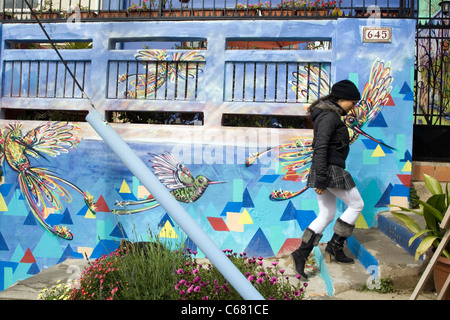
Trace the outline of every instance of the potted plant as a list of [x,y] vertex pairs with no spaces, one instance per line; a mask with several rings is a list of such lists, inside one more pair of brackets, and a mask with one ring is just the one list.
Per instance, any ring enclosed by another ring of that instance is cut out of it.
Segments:
[[[291,10],[297,15],[302,16],[306,15],[309,16],[313,15],[322,16],[328,15],[331,11],[336,9],[337,1],[333,1],[317,0],[313,1],[307,0],[283,0],[281,3],[277,4],[277,8],[287,11]],[[342,1],[339,2],[342,3]]]
[[140,17],[149,16],[149,12],[153,9],[155,9],[155,3],[154,5],[155,0],[142,0],[142,3],[137,3],[131,2],[131,5],[127,8],[127,12],[129,16],[136,17]]
[[61,16],[59,11],[56,4],[55,6],[51,0],[45,0],[42,4],[42,2],[37,4],[33,9],[33,10],[40,18],[44,19],[48,19],[61,18]]
[[[404,224],[414,235],[409,242],[410,246],[416,238],[422,239],[415,252],[415,260],[417,261],[419,257],[430,249],[432,250],[438,247],[446,231],[441,229],[440,225],[450,205],[450,196],[448,184],[446,186],[444,191],[440,183],[434,178],[424,173],[424,179],[425,185],[432,195],[426,202],[419,199],[420,208],[416,210],[402,207],[398,207],[403,211],[411,212],[423,217],[424,223],[423,230],[418,223],[411,217],[400,211],[393,211],[392,214]],[[433,270],[435,286],[438,294],[450,271],[450,244],[448,244],[439,258]],[[450,299],[450,289],[444,296],[444,299]]]

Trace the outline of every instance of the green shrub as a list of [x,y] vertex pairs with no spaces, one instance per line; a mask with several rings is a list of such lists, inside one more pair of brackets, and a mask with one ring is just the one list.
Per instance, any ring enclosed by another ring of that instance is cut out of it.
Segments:
[[[118,249],[93,261],[82,273],[80,279],[73,284],[70,291],[67,285],[62,289],[56,288],[45,289],[40,295],[40,299],[100,300],[176,300],[181,299],[198,300],[202,299],[215,300],[242,300],[241,296],[228,282],[216,268],[207,262],[201,264],[196,257],[196,253],[188,249],[184,250],[180,248],[173,250],[158,242],[148,242],[137,245],[128,242],[125,247],[121,245]],[[295,284],[291,284],[284,270],[280,269],[276,261],[266,266],[262,257],[257,257],[248,258],[245,253],[239,254],[234,253],[230,250],[224,250],[228,257],[244,275],[266,299],[276,299],[299,300],[304,298],[307,283],[301,283],[299,275]]]

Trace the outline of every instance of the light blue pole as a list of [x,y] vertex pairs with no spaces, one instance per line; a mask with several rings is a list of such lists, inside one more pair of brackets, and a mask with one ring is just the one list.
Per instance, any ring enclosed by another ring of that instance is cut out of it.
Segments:
[[264,300],[262,296],[220,249],[198,225],[195,221],[186,211],[135,153],[108,123],[104,121],[99,113],[96,109],[91,109],[86,119],[89,123],[112,150],[155,198],[158,202],[201,250],[213,264],[245,300]]

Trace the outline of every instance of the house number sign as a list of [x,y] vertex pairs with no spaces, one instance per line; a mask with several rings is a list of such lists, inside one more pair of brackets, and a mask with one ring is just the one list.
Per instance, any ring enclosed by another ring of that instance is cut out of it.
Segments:
[[392,39],[392,31],[390,27],[363,27],[363,42],[366,43],[375,42],[390,43]]

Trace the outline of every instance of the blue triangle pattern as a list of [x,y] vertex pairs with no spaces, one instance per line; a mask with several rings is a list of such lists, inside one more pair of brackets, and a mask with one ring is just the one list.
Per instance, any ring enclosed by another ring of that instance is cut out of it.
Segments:
[[101,239],[94,249],[90,257],[88,258],[93,259],[99,258],[103,255],[107,255],[109,254],[118,248],[118,244],[117,241],[104,239]]
[[248,244],[245,250],[245,251],[249,257],[255,256],[256,257],[260,256],[267,257],[271,257],[275,256],[269,242],[266,237],[261,228],[259,228],[251,240]]
[[368,127],[387,127],[387,124],[384,118],[384,117],[381,112],[376,116],[376,118],[369,122]]
[[280,219],[280,221],[288,221],[296,219],[296,215],[295,214],[296,210],[292,202],[293,201],[289,201]]
[[31,225],[29,226],[37,225],[37,222],[34,216],[31,212],[31,210],[28,215],[23,224],[26,225]]
[[120,238],[128,238],[128,237],[123,226],[119,221],[113,230],[110,234],[110,236]]
[[316,219],[316,215],[314,211],[312,210],[296,210],[295,215],[301,229],[303,231],[310,225],[312,221]]
[[0,250],[3,251],[9,251],[9,249],[3,236],[1,232],[0,233]]
[[242,207],[247,207],[254,208],[255,206],[253,202],[249,192],[247,188],[246,188],[243,194],[243,200]]
[[376,207],[384,207],[391,203],[389,199],[390,195],[390,194],[393,188],[393,186],[394,185],[390,184],[388,186],[375,206]]
[[38,274],[40,271],[39,267],[38,267],[37,263],[32,263],[29,269],[28,268],[27,274],[32,275]]

